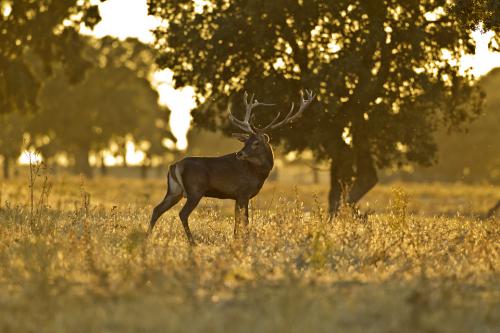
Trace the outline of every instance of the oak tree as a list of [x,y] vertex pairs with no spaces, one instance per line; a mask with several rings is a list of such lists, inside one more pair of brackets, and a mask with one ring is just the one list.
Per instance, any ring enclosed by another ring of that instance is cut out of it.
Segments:
[[[471,77],[460,75],[458,60],[463,53],[473,52],[474,46],[470,33],[450,12],[450,2],[443,0],[372,0],[368,1],[280,0],[208,0],[201,3],[188,0],[148,0],[149,12],[167,22],[156,29],[156,47],[162,52],[158,60],[159,65],[173,70],[176,87],[190,85],[195,88],[200,106],[193,114],[196,125],[210,129],[220,128],[227,134],[231,130],[226,114],[228,104],[238,105],[244,90],[255,92],[264,101],[284,105],[293,101],[300,89],[308,88],[318,93],[318,100],[294,126],[274,132],[273,140],[281,142],[286,150],[312,150],[317,160],[331,160],[331,188],[329,199],[331,213],[338,209],[343,189],[347,189],[346,200],[354,204],[377,183],[377,169],[401,166],[408,163],[428,165],[434,161],[437,146],[432,134],[441,126],[457,128],[474,118],[480,111],[481,95],[473,85]],[[275,114],[267,109],[257,114],[257,122],[268,123]]]

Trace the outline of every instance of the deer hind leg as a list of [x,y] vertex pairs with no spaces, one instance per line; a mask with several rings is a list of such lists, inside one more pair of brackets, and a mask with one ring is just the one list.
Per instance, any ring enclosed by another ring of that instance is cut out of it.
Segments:
[[185,232],[187,238],[190,245],[195,245],[195,243],[189,227],[188,222],[189,216],[191,213],[196,207],[201,199],[201,196],[189,196],[189,194],[186,202],[184,206],[181,210],[179,214],[180,219],[181,219]]
[[160,216],[180,201],[183,196],[183,188],[176,180],[175,176],[173,175],[171,170],[168,176],[168,188],[167,193],[162,202],[155,207],[152,214],[149,226],[148,233],[149,234],[151,233],[156,223]]

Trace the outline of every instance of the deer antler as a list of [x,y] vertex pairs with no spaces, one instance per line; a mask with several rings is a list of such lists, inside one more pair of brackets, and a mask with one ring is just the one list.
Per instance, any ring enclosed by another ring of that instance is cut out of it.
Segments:
[[249,99],[246,91],[244,94],[244,101],[246,113],[245,114],[244,120],[240,120],[235,117],[231,112],[228,106],[229,117],[232,123],[244,131],[251,134],[255,134],[256,133],[251,123],[252,109],[258,106],[272,106],[275,104],[262,103],[255,99],[253,93]]
[[284,125],[292,122],[301,116],[303,112],[312,102],[316,95],[310,90],[305,90],[306,99],[304,96],[304,92],[300,90],[301,102],[298,111],[293,113],[295,106],[293,102],[290,110],[283,120],[279,122],[277,122],[280,116],[279,112],[276,117],[265,127],[258,131],[265,131],[275,129]]

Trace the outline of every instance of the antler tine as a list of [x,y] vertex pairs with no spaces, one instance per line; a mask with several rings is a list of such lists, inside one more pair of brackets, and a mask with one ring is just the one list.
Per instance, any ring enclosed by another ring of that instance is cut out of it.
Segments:
[[253,134],[254,133],[255,133],[253,129],[247,124],[240,120],[235,117],[230,110],[229,106],[228,108],[229,118],[232,123],[239,128],[245,132]]
[[304,99],[304,94],[301,90],[301,104],[298,111],[289,118],[287,122],[293,122],[293,121],[301,116],[303,112],[309,105],[312,101],[315,96],[312,91],[308,90],[306,90],[307,97],[308,98]]
[[244,93],[244,98],[243,96],[245,106],[249,105],[248,104],[247,100],[248,98],[248,94],[246,90]]
[[244,120],[240,120],[235,117],[231,112],[229,106],[228,109],[230,119],[233,123],[235,125],[246,132],[254,134],[255,130],[251,124],[252,119],[253,119],[252,115],[252,111],[255,107],[260,106],[272,106],[275,104],[262,103],[255,99],[254,100],[255,95],[253,93],[249,98],[247,92],[245,91],[243,100],[245,107],[245,115]]
[[304,92],[300,90],[301,103],[297,112],[293,113],[296,105],[292,102],[291,108],[287,115],[286,115],[282,121],[277,122],[279,115],[275,118],[274,118],[272,122],[261,130],[263,131],[280,127],[288,123],[292,122],[301,116],[303,112],[309,105],[313,101],[315,94],[310,90],[305,90],[307,96],[308,97],[304,98]]
[[315,95],[311,90],[305,89],[305,91],[307,95],[307,100],[306,99],[305,101],[304,97],[304,93],[301,89],[300,93],[301,97],[303,103],[307,102],[308,99],[309,100],[313,100],[311,99],[315,97]]
[[244,104],[245,102],[246,111],[245,115],[244,122],[249,123],[251,112],[254,106],[253,107],[254,101],[253,103],[254,97],[254,93],[252,93],[248,102],[247,97],[248,95],[246,91],[245,94],[244,98],[245,96]]

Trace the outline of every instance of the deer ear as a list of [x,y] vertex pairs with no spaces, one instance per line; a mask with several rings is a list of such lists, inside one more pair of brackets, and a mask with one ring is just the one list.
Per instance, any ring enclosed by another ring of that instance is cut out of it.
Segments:
[[250,136],[249,134],[241,133],[232,133],[232,137],[237,139],[242,142],[246,142],[249,138]]

